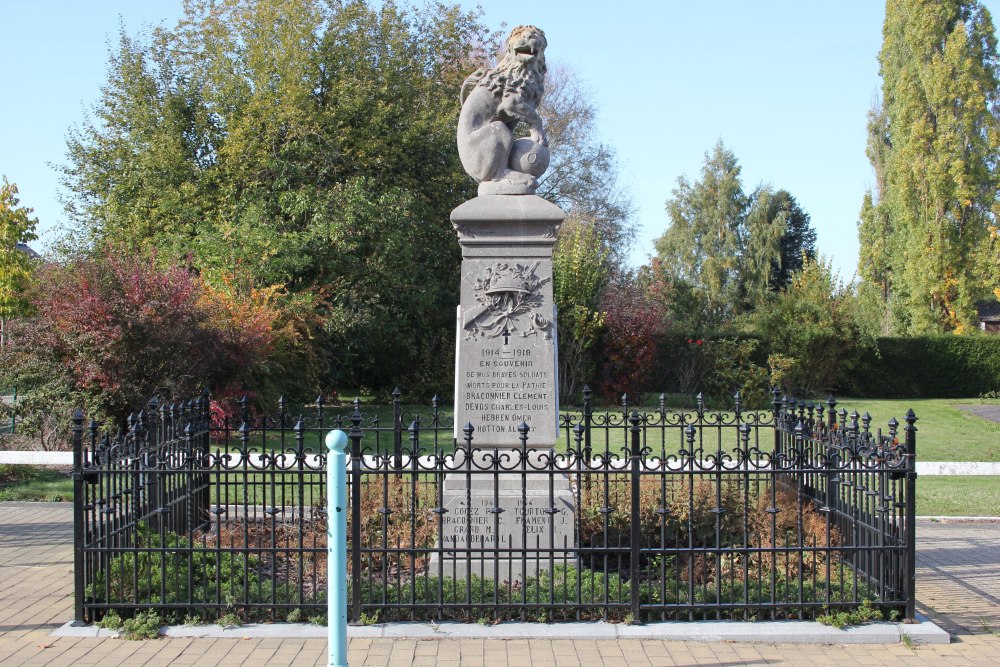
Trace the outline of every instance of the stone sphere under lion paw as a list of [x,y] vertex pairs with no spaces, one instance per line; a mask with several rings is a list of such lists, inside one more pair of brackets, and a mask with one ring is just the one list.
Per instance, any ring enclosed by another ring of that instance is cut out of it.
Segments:
[[508,163],[508,169],[528,174],[538,178],[545,172],[549,165],[550,153],[547,147],[529,138],[520,138],[513,142]]

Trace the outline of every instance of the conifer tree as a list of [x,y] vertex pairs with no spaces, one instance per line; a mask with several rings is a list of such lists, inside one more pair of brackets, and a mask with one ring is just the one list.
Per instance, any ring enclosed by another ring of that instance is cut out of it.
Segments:
[[685,294],[684,298],[674,297],[674,322],[689,330],[716,329],[730,321],[735,316],[749,311],[767,296],[773,267],[781,258],[781,241],[786,229],[787,210],[772,205],[774,194],[768,186],[759,186],[749,194],[745,194],[740,178],[741,169],[734,154],[719,141],[711,152],[706,154],[700,180],[692,183],[682,175],[666,207],[671,225],[655,243],[658,266],[665,271],[675,294]]

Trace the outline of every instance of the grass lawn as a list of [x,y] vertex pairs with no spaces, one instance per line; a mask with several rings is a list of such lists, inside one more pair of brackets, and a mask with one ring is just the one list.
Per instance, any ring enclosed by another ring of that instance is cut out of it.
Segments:
[[999,399],[910,399],[898,400],[857,399],[847,398],[839,403],[837,409],[844,407],[850,412],[855,409],[862,414],[866,411],[873,416],[872,428],[880,426],[885,430],[889,418],[896,417],[902,430],[904,414],[912,408],[917,417],[917,461],[971,461],[1000,462],[1000,424],[958,409],[957,405],[983,404],[990,405],[1000,405]]
[[978,476],[951,477],[947,476],[920,476],[917,481],[917,515],[922,516],[1000,516],[1000,477]]
[[73,485],[69,469],[63,468],[11,465],[0,465],[0,501],[71,501],[73,496]]

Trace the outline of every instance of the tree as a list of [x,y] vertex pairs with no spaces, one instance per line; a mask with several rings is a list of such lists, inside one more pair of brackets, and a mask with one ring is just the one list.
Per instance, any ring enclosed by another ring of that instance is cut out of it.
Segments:
[[539,112],[544,119],[551,151],[550,166],[540,180],[538,194],[559,206],[569,214],[580,220],[585,220],[597,228],[600,241],[608,251],[610,265],[623,266],[635,234],[634,207],[631,198],[618,181],[617,159],[613,147],[599,141],[596,128],[597,109],[591,92],[582,81],[578,73],[566,65],[550,65],[546,77],[545,92]]
[[883,31],[884,39],[879,61],[883,79],[882,102],[870,113],[868,154],[876,174],[876,189],[865,197],[859,225],[861,249],[859,272],[878,302],[884,329],[895,333],[960,332],[969,330],[975,321],[975,302],[1000,283],[1000,256],[997,245],[998,181],[997,166],[1000,155],[1000,83],[996,42],[991,15],[975,0],[888,0]]
[[120,427],[129,413],[139,411],[156,392],[171,400],[190,396],[207,386],[217,396],[239,388],[250,387],[260,400],[275,401],[278,393],[263,395],[269,387],[260,380],[262,374],[293,367],[302,393],[288,396],[290,400],[308,400],[316,383],[301,357],[305,327],[287,318],[288,309],[276,308],[277,293],[258,290],[237,300],[231,292],[241,289],[230,280],[225,290],[206,285],[200,276],[179,265],[160,267],[144,258],[108,249],[100,261],[82,257],[60,264],[43,265],[28,291],[35,315],[16,321],[19,344],[5,352],[4,364],[0,364],[0,386],[6,382],[18,385],[21,397],[16,408],[27,429],[41,431],[50,417],[64,422],[69,407],[87,407],[88,414]]
[[583,384],[595,377],[595,361],[592,354],[604,324],[604,314],[600,309],[602,294],[607,282],[607,252],[603,249],[598,232],[593,224],[572,219],[563,224],[553,257],[553,297],[557,306],[557,331],[560,395],[566,400],[570,400],[577,395]]
[[495,38],[478,22],[478,15],[445,5],[409,10],[388,2],[301,0],[193,0],[176,29],[157,28],[145,39],[122,35],[110,58],[108,79],[89,123],[71,133],[64,176],[69,212],[85,231],[84,243],[97,250],[109,244],[148,256],[155,247],[161,262],[185,261],[218,288],[226,275],[248,276],[253,287],[313,295],[324,325],[313,333],[334,362],[328,383],[377,386],[416,378],[410,369],[437,368],[443,380],[453,346],[442,338],[452,330],[460,256],[448,212],[476,191],[460,167],[453,133],[461,81],[490,51]]
[[[740,179],[740,168],[734,154],[719,141],[710,154],[706,153],[700,181],[691,183],[682,175],[667,204],[670,226],[656,242],[658,268],[674,286],[672,291],[686,294],[685,300],[697,311],[689,313],[690,321],[714,330],[735,316],[748,311],[765,296],[770,282],[772,263],[780,261],[781,240],[785,232],[786,211],[772,205],[773,194],[769,187],[759,186],[749,195],[745,194]],[[675,310],[675,321],[689,319]]]
[[768,359],[772,385],[783,387],[786,392],[804,395],[835,391],[840,380],[848,376],[847,365],[856,358],[858,347],[872,343],[873,339],[858,328],[854,314],[855,302],[849,287],[844,285],[833,270],[831,262],[821,257],[814,259],[807,257],[803,261],[802,268],[794,272],[786,289],[772,295],[770,299],[755,312],[751,319],[752,329],[768,341],[771,352]]
[[664,317],[659,304],[634,274],[616,274],[604,292],[601,307],[604,318],[600,347],[601,357],[598,388],[603,396],[616,399],[624,393],[635,396],[645,389],[657,368],[657,348],[664,329]]
[[809,214],[803,210],[796,199],[786,190],[779,190],[772,195],[769,205],[768,220],[784,219],[785,229],[780,241],[780,259],[771,262],[770,290],[777,291],[786,288],[791,281],[793,273],[801,270],[805,262],[816,258],[816,230],[812,227]]
[[858,288],[862,312],[858,315],[867,321],[867,329],[880,335],[887,336],[894,331],[893,299],[895,295],[891,287],[891,256],[890,247],[892,236],[886,207],[880,207],[875,205],[871,192],[867,192],[863,200],[859,221],[859,275],[861,279]]
[[32,261],[28,254],[17,246],[37,239],[34,230],[38,222],[37,218],[30,218],[33,209],[19,206],[18,188],[4,176],[0,188],[0,353],[6,345],[6,324],[9,319],[26,313],[31,305],[25,294],[25,289],[32,274]]

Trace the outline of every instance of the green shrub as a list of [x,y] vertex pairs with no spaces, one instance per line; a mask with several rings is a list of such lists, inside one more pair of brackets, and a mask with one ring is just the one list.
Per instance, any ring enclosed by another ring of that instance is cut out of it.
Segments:
[[123,626],[123,620],[119,614],[113,610],[109,610],[100,621],[96,623],[98,627],[113,631],[117,631]]
[[866,599],[855,609],[848,611],[828,612],[816,617],[816,619],[819,623],[841,629],[849,625],[858,625],[883,620],[883,613],[879,610],[873,607],[871,601]]
[[151,609],[138,613],[132,618],[124,619],[114,610],[108,611],[102,619],[95,625],[105,629],[120,632],[122,637],[127,640],[134,640],[153,639],[158,638],[163,620],[155,610]]
[[767,407],[766,390],[769,385],[780,383],[786,392],[805,392],[823,396],[828,393],[868,398],[936,398],[990,396],[1000,392],[1000,336],[978,335],[963,336],[945,335],[904,338],[879,337],[873,343],[845,340],[850,334],[841,337],[815,332],[806,340],[796,342],[793,349],[783,346],[781,340],[745,335],[715,336],[696,338],[688,334],[668,333],[658,337],[657,368],[640,390],[647,392],[677,392],[687,395],[702,391],[710,406],[730,407],[732,392],[740,389],[745,407]]
[[243,625],[242,620],[235,612],[229,612],[218,618],[218,625],[224,628],[228,628],[239,627]]
[[[445,605],[470,601],[474,605],[492,604],[488,614],[479,608],[381,608],[385,621],[430,618],[439,618],[441,613],[466,622],[488,623],[519,618],[524,613],[538,620],[541,610],[537,607],[525,612],[518,605],[545,605],[545,621],[573,620],[579,618],[594,620],[625,621],[633,583],[617,573],[557,564],[551,571],[543,569],[519,585],[471,576],[471,588],[465,580],[421,576],[409,581],[392,580],[385,582],[367,579],[362,584],[362,603],[372,607],[383,605],[435,605],[440,587]],[[872,596],[869,588],[862,581],[855,586],[853,576],[839,577],[828,585],[807,576],[801,580],[781,566],[776,570],[773,591],[771,586],[770,569],[750,569],[751,578],[746,581],[726,577],[721,581],[697,582],[691,585],[669,568],[661,579],[658,568],[644,568],[638,584],[640,603],[644,605],[694,605],[694,610],[685,610],[683,618],[693,620],[721,618],[736,620],[752,620],[759,610],[738,607],[720,611],[711,607],[717,602],[753,605],[775,601],[782,605],[766,612],[776,618],[800,618],[812,611],[800,602],[815,603],[827,598],[842,603]],[[583,606],[559,608],[560,604]],[[880,618],[882,613],[869,607]],[[660,612],[649,612],[658,618]]]
[[134,617],[123,622],[121,628],[123,637],[127,640],[133,640],[154,639],[159,636],[162,620],[154,609],[139,613]]
[[766,407],[769,387],[767,368],[768,348],[762,338],[751,335],[714,335],[703,337],[691,334],[672,332],[658,336],[656,352],[657,367],[649,376],[648,382],[641,387],[644,392],[678,392],[689,396],[701,392],[709,407],[732,408],[734,392],[740,391],[743,408]]

